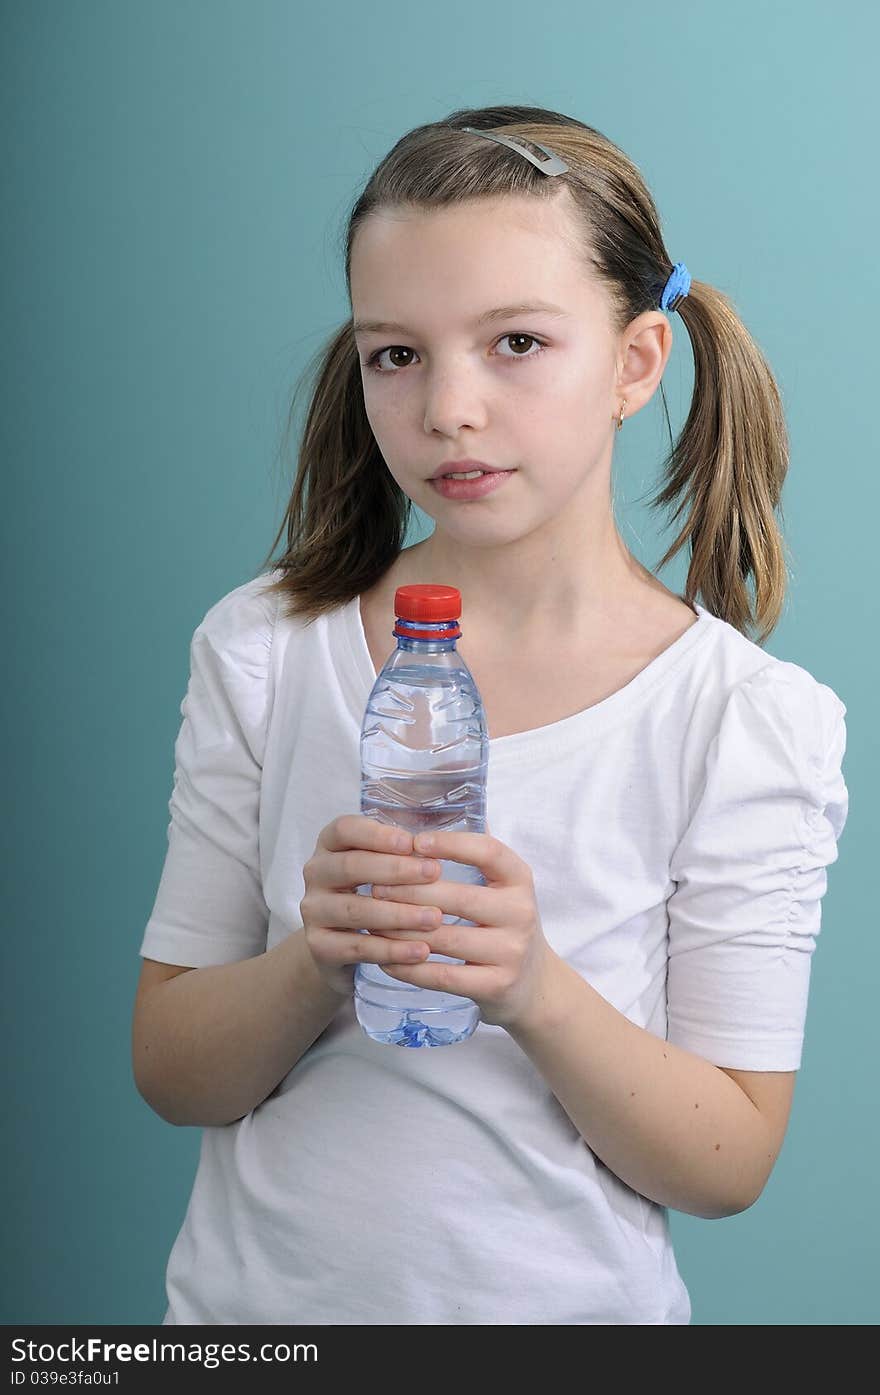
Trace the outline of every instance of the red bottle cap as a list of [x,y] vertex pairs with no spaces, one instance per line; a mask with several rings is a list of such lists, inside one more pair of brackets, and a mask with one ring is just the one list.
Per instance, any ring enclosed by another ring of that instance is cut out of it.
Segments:
[[[395,596],[395,614],[399,621],[409,622],[401,626],[395,625],[394,634],[402,637],[436,639],[460,637],[461,631],[457,621],[461,614],[461,595],[457,588],[436,584],[415,584],[396,588]],[[416,626],[419,621],[437,626],[443,622],[449,622],[444,629],[419,630]]]

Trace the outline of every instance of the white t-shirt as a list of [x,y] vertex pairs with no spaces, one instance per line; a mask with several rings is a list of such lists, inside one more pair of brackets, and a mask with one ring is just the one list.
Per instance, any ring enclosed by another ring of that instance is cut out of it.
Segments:
[[[530,1059],[502,1027],[480,1023],[468,1040],[445,1048],[413,1050],[373,1042],[345,999],[330,1024],[268,1098],[235,1124],[204,1128],[193,1193],[167,1265],[167,1324],[688,1324],[692,1307],[673,1255],[666,1210],[625,1185],[588,1147]],[[623,688],[587,709],[540,728],[491,739],[486,808],[491,831],[530,865],[548,944],[632,1022],[722,1067],[791,1072],[800,1066],[811,963],[826,878],[849,808],[842,770],[846,708],[834,692],[795,663],[779,660],[698,605],[698,621]],[[322,827],[339,814],[360,813],[359,735],[363,711],[375,677],[356,598],[311,624],[281,617],[278,598],[261,595],[268,575],[235,588],[208,611],[192,638],[189,688],[182,703],[166,860],[139,953],[159,961],[202,968],[261,954],[301,925],[302,872]]]

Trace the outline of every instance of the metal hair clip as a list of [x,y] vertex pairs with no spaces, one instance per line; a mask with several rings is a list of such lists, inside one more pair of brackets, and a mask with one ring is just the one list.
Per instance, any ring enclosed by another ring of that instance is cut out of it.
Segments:
[[554,176],[568,171],[569,167],[557,154],[541,143],[531,142],[538,150],[543,151],[546,158],[540,157],[524,146],[520,141],[497,132],[468,127],[458,128],[505,145],[522,155],[546,175]]

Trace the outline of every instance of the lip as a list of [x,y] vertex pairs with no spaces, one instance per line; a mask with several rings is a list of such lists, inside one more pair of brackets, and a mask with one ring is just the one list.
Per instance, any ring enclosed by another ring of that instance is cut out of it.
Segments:
[[472,480],[457,480],[432,477],[429,481],[434,489],[445,498],[452,500],[475,500],[497,491],[511,477],[515,470],[503,471],[494,470]]
[[445,462],[435,470],[429,478],[436,479],[447,473],[466,473],[473,470],[478,469],[488,473],[509,473],[500,467],[495,467],[478,460],[467,459],[463,460]]

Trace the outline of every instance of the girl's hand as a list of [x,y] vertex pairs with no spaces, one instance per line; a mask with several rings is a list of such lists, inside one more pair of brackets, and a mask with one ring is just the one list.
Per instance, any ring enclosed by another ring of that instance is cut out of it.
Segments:
[[400,902],[439,907],[441,911],[474,922],[473,926],[442,924],[434,930],[383,930],[383,934],[396,939],[426,941],[433,952],[467,961],[462,966],[430,961],[415,965],[382,965],[385,972],[396,979],[422,987],[464,995],[477,1003],[485,1023],[508,1027],[532,1011],[549,991],[553,967],[559,958],[544,939],[531,869],[513,850],[489,833],[480,834],[457,831],[415,835],[414,853],[477,866],[487,881],[486,887],[438,879],[418,885],[373,884],[372,895],[384,904]]
[[[412,856],[412,835],[400,827],[385,824],[366,815],[340,815],[321,830],[313,854],[303,868],[305,894],[299,905],[307,944],[317,968],[325,982],[344,997],[353,993],[354,965],[362,961],[378,964],[385,969],[426,959],[429,952],[426,941],[429,927],[419,929],[423,915],[429,915],[431,927],[441,922],[438,911],[426,912],[423,905],[379,904],[368,895],[357,893],[357,887],[379,879],[382,883],[408,884],[421,879],[422,858]],[[390,930],[415,929],[405,942],[400,938],[386,938]],[[412,902],[414,898],[402,894],[399,900]]]

